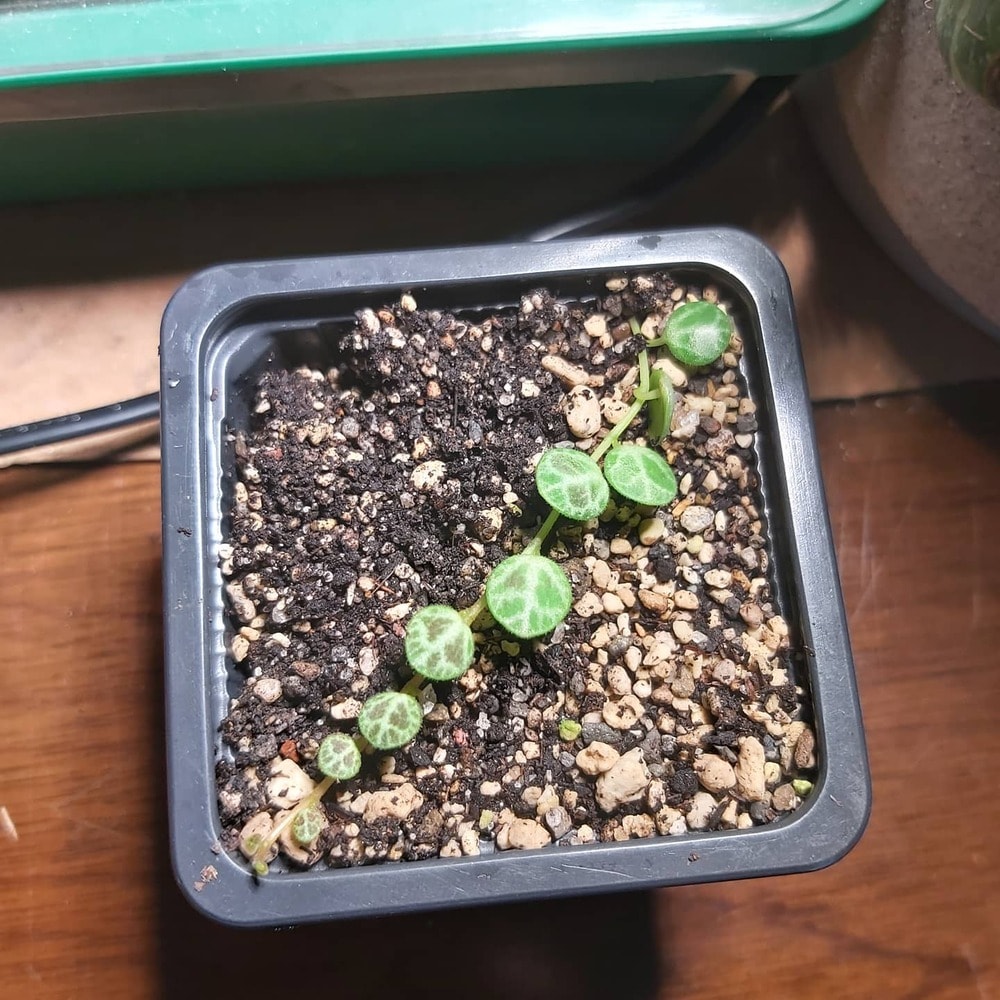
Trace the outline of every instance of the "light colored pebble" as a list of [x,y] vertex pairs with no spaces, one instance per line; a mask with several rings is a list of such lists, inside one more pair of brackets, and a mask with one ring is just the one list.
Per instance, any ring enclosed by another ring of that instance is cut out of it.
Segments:
[[777,762],[771,761],[767,761],[764,765],[765,784],[770,787],[773,787],[782,780],[783,774],[781,766]]
[[364,820],[369,823],[387,817],[399,820],[405,820],[424,803],[423,795],[409,781],[392,788],[373,792],[366,805],[363,815]]
[[511,849],[524,850],[538,849],[546,846],[551,842],[552,838],[549,831],[533,820],[517,818],[507,828],[507,843]]
[[638,528],[638,537],[642,544],[648,546],[652,546],[662,538],[665,530],[665,525],[663,520],[658,517],[654,517],[641,521]]
[[645,763],[642,748],[636,747],[618,759],[614,766],[599,776],[596,785],[596,797],[599,807],[606,812],[611,812],[627,803],[636,801],[642,797],[650,780],[650,775]]
[[696,593],[682,589],[674,593],[674,604],[678,609],[693,611],[698,609],[700,605],[700,601]]
[[712,509],[699,505],[692,505],[684,510],[680,517],[681,526],[687,531],[692,533],[704,531],[713,523],[714,515]]
[[266,704],[273,704],[281,697],[282,691],[281,682],[275,678],[262,677],[254,683],[253,693],[258,699]]
[[502,792],[502,787],[500,783],[492,780],[481,782],[479,789],[481,794],[488,797],[493,797],[498,795]]
[[657,831],[661,836],[674,835],[687,832],[687,826],[683,814],[677,809],[664,805],[655,813],[655,820]]
[[766,795],[765,771],[765,751],[759,740],[753,736],[740,739],[738,762],[735,768],[735,775],[737,787],[740,794],[746,801],[761,801]]
[[715,798],[707,792],[701,791],[694,794],[686,817],[686,821],[689,828],[695,830],[703,830],[708,826],[710,819],[718,804]]
[[611,540],[610,545],[610,550],[612,554],[619,555],[627,555],[631,553],[632,547],[627,539],[619,536]]
[[632,686],[632,693],[638,698],[643,700],[649,697],[652,691],[652,682],[648,679],[639,679]]
[[613,574],[606,561],[600,559],[595,561],[594,565],[591,570],[592,581],[594,585],[603,591],[611,588],[617,580],[617,574]]
[[566,386],[574,387],[587,384],[589,377],[585,370],[573,364],[560,355],[550,354],[544,356],[541,361],[541,367],[552,374]]
[[690,623],[682,619],[678,619],[673,622],[671,627],[674,634],[678,641],[682,643],[690,643],[694,634],[694,630]]
[[440,849],[439,856],[443,858],[460,857],[463,852],[458,840],[452,838]]
[[230,651],[234,661],[238,663],[242,662],[249,653],[250,645],[250,641],[243,635],[238,634],[234,635],[230,643]]
[[416,466],[410,476],[410,481],[415,490],[422,491],[428,491],[443,481],[446,474],[446,467],[444,462],[439,460],[430,460]]
[[740,606],[739,613],[744,622],[752,628],[755,628],[763,623],[763,613],[760,606],[753,602],[749,601]]
[[729,659],[724,659],[718,662],[713,669],[712,677],[721,684],[730,685],[735,681],[738,675],[738,670],[735,662]]
[[[255,852],[250,850],[247,845],[251,838],[261,840],[269,835],[273,827],[273,821],[271,815],[266,812],[254,814],[242,828],[239,835],[239,849],[248,860],[252,859]],[[272,844],[267,853],[265,860],[270,863],[277,855],[278,851],[277,844]]]
[[592,438],[601,427],[601,412],[600,403],[597,396],[593,390],[585,385],[576,385],[569,394],[566,413],[567,423],[571,432],[578,438]]
[[584,322],[584,328],[588,335],[596,339],[600,339],[608,334],[607,317],[602,313],[596,313],[589,316]]
[[666,595],[658,593],[654,591],[642,589],[638,592],[639,601],[644,607],[653,612],[661,615],[667,613],[671,607],[671,599]]
[[553,838],[557,840],[566,835],[572,828],[572,821],[566,809],[558,805],[549,809],[544,813],[543,820]]
[[706,754],[694,761],[694,769],[701,783],[708,791],[717,793],[728,790],[736,785],[736,777],[733,767],[728,762],[713,754]]
[[627,730],[634,727],[644,713],[644,706],[634,695],[628,694],[617,700],[605,702],[601,713],[604,722],[613,728],[620,730]]
[[687,385],[688,379],[687,373],[681,365],[668,356],[661,356],[653,365],[653,367],[661,370],[669,379],[672,385],[676,388],[682,388]]
[[671,437],[678,440],[690,440],[698,430],[700,422],[700,414],[695,410],[677,407],[672,418]]
[[609,278],[605,283],[605,287],[612,293],[617,293],[626,289],[628,285],[628,279],[624,277]]
[[729,587],[732,581],[732,574],[728,570],[722,569],[710,569],[704,575],[704,582],[710,587],[721,589]]
[[338,720],[356,719],[360,713],[362,708],[362,704],[358,699],[352,698],[348,698],[341,702],[330,706],[329,712],[332,718]]
[[574,606],[574,610],[576,614],[583,618],[588,618],[603,612],[604,606],[600,597],[592,592],[586,592]]
[[772,794],[772,806],[776,811],[783,812],[793,809],[798,804],[798,798],[793,787],[790,783],[786,783],[777,787]]
[[575,760],[577,766],[583,774],[595,776],[610,770],[619,759],[620,755],[616,749],[608,744],[600,741],[594,741],[577,753]]
[[620,665],[616,664],[608,669],[607,674],[608,687],[615,696],[620,697],[626,695],[631,691],[632,685],[631,679],[626,669]]
[[606,613],[616,615],[624,611],[625,606],[622,600],[615,593],[607,592],[602,597],[603,608]]
[[645,814],[636,814],[623,817],[622,822],[622,828],[630,839],[641,839],[653,836],[656,832],[656,827],[653,818]]
[[476,856],[480,854],[480,848],[479,837],[475,829],[470,826],[460,831],[459,839],[462,853],[467,856]]
[[277,757],[271,764],[268,779],[265,785],[265,790],[269,807],[276,809],[290,809],[313,790],[315,784],[305,771],[292,760]]

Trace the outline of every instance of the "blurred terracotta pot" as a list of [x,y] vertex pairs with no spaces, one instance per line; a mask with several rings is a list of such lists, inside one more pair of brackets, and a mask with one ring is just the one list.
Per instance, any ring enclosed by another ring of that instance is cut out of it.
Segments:
[[799,94],[816,143],[844,197],[882,247],[911,277],[959,314],[1000,338],[1000,110],[953,81],[939,47],[933,6],[913,0],[889,0],[869,40],[841,62],[804,82]]

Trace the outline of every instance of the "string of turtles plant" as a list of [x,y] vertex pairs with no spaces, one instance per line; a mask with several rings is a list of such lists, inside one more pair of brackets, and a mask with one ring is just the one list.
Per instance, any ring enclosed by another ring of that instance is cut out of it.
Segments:
[[[418,734],[424,716],[418,695],[425,682],[456,681],[471,665],[476,654],[472,626],[486,608],[501,627],[520,639],[532,639],[549,633],[568,616],[572,603],[572,588],[564,569],[540,550],[561,516],[579,522],[598,517],[608,505],[611,488],[633,503],[653,507],[666,506],[676,495],[677,485],[673,470],[662,454],[651,447],[619,441],[644,407],[648,408],[646,441],[655,445],[669,432],[673,405],[673,388],[660,369],[651,367],[648,349],[665,346],[680,363],[697,368],[715,361],[727,347],[733,330],[729,316],[715,304],[704,300],[681,304],[670,313],[661,331],[638,356],[639,377],[632,404],[590,455],[573,448],[553,448],[542,453],[534,474],[540,496],[551,509],[535,536],[520,552],[505,559],[489,573],[482,596],[464,611],[434,603],[416,612],[409,621],[404,642],[405,658],[414,674],[399,691],[383,691],[368,698],[357,716],[358,737],[337,731],[323,738],[314,762],[324,778],[265,835],[250,834],[242,845],[257,876],[266,874],[280,838],[290,828],[293,839],[305,849],[313,846],[326,824],[319,802],[335,783],[350,780],[360,772],[364,752],[392,750],[406,745]],[[577,725],[560,725],[560,735],[569,738],[578,733]],[[640,335],[640,324],[634,316],[629,321],[634,333]]]

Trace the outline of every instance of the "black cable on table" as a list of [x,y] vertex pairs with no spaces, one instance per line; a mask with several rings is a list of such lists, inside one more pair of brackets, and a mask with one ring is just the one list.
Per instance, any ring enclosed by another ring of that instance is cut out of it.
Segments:
[[80,412],[14,426],[0,430],[0,456],[106,432],[141,422],[157,419],[159,415],[159,393],[150,394]]
[[[512,237],[514,241],[541,242],[567,236],[590,235],[626,221],[662,200],[679,183],[711,165],[737,144],[764,119],[773,105],[796,78],[790,76],[757,78],[706,132],[674,158],[629,185],[614,199],[529,232]],[[157,418],[159,413],[159,393],[145,395],[85,411],[0,429],[0,456],[110,431]]]

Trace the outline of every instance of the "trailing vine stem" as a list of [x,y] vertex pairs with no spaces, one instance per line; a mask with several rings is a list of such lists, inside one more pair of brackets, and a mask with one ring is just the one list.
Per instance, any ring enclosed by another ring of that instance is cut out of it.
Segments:
[[[256,876],[267,874],[269,853],[289,829],[304,847],[316,841],[323,823],[308,816],[335,783],[355,776],[361,767],[361,755],[406,745],[418,732],[424,715],[418,695],[425,682],[457,680],[474,661],[474,623],[487,608],[499,625],[518,638],[531,639],[549,632],[570,613],[573,589],[560,564],[541,554],[542,546],[561,516],[583,522],[600,515],[609,503],[609,486],[634,503],[655,507],[671,502],[678,488],[672,470],[663,455],[650,448],[619,441],[646,404],[650,406],[648,438],[655,444],[669,428],[673,402],[672,389],[660,370],[652,371],[646,347],[637,356],[638,382],[627,410],[590,454],[571,449],[550,449],[542,454],[535,472],[539,493],[551,508],[537,531],[520,553],[508,557],[488,574],[482,595],[461,612],[444,605],[429,605],[414,613],[408,625],[403,649],[414,675],[399,690],[376,693],[366,701],[358,717],[359,736],[331,732],[320,745],[316,763],[324,777],[264,835],[251,834],[242,844]],[[731,325],[726,313],[702,300],[675,308],[657,337],[647,340],[647,347],[665,345],[682,364],[704,365],[719,357],[729,340]],[[572,720],[562,720],[560,738],[576,739],[580,728]],[[633,334],[642,335],[637,317],[628,319]],[[596,463],[607,455],[603,468]]]

